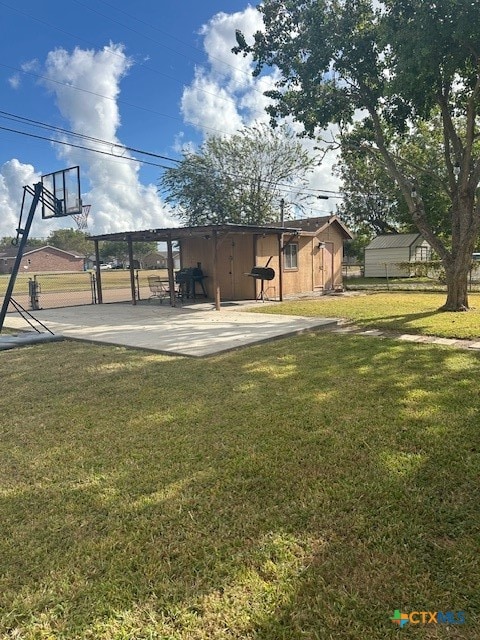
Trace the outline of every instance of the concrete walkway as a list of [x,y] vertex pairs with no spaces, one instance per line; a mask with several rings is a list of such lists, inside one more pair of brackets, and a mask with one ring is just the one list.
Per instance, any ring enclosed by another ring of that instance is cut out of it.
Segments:
[[394,339],[407,342],[426,344],[433,344],[464,349],[480,350],[480,339],[470,340],[450,338],[444,338],[436,336],[430,336],[414,334],[404,334],[374,329],[366,330],[354,325],[348,324],[344,324],[340,319],[331,330],[336,333],[343,333]]
[[[133,305],[126,303],[92,305],[35,311],[34,315],[52,331],[65,337],[97,343],[131,347],[177,355],[201,357],[226,351],[336,324],[338,320],[330,318],[309,318],[294,316],[257,314],[241,311],[242,305],[227,306],[216,312],[211,304],[200,303],[175,309],[166,304],[152,303]],[[22,330],[29,329],[23,319],[16,313],[7,315],[4,327]]]

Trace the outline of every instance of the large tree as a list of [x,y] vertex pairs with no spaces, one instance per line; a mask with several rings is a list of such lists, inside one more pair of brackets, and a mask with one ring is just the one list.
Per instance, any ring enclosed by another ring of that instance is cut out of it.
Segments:
[[337,207],[338,214],[350,228],[356,232],[360,230],[368,233],[372,236],[380,234],[393,233],[404,230],[399,193],[389,176],[385,175],[385,171],[367,155],[355,147],[343,146],[339,161],[334,168],[334,173],[340,177],[342,181],[340,191],[343,197],[341,202]]
[[[375,158],[382,162],[399,188],[414,223],[442,260],[446,272],[447,288],[446,310],[463,310],[468,308],[467,283],[471,257],[480,228],[479,182],[480,178],[479,120],[480,76],[480,13],[474,0],[304,0],[266,0],[259,8],[263,15],[265,31],[256,33],[253,44],[248,44],[242,34],[237,34],[237,53],[252,53],[257,65],[254,73],[259,74],[265,65],[276,65],[282,75],[276,90],[269,92],[274,101],[269,110],[274,122],[289,114],[303,124],[308,135],[315,137],[319,129],[334,122],[350,134],[355,122],[357,140]],[[438,112],[440,116],[445,189],[450,204],[446,222],[449,228],[448,240],[435,232],[426,210],[424,197],[416,178],[425,167],[409,168],[399,159],[395,136],[414,132]]]
[[50,245],[66,251],[74,252],[83,256],[87,256],[92,250],[92,243],[88,239],[88,234],[81,230],[80,229],[59,229],[51,231],[45,242]]
[[[344,135],[341,143],[339,160],[333,171],[342,179],[341,191],[344,198],[338,207],[339,214],[356,232],[359,228],[375,233],[415,232],[415,226],[400,188],[392,179],[385,164],[378,157],[372,158],[371,149],[359,143],[355,126],[349,135]],[[415,129],[401,134],[391,134],[390,148],[395,150],[396,158],[405,173],[416,174],[416,188],[422,195],[426,216],[431,227],[436,235],[448,242],[450,235],[450,206],[442,148],[441,123],[438,116],[427,122],[420,122]]]
[[166,201],[174,206],[178,216],[185,222],[192,225],[230,223],[259,224],[278,220],[282,193],[285,197],[285,188],[291,188],[289,199],[295,194],[295,187],[299,188],[304,185],[306,174],[314,167],[315,159],[305,151],[296,136],[285,127],[273,130],[265,124],[243,129],[231,137],[212,136],[208,138],[197,152],[186,151],[182,160],[177,167],[166,170],[161,179],[161,188],[165,193]]

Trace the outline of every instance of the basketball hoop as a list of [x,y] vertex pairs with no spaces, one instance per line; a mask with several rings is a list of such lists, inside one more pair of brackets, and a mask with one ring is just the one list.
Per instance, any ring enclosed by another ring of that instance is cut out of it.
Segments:
[[81,213],[71,214],[71,218],[72,217],[76,223],[79,230],[83,230],[88,228],[88,218],[91,206],[92,205],[82,205],[82,209]]

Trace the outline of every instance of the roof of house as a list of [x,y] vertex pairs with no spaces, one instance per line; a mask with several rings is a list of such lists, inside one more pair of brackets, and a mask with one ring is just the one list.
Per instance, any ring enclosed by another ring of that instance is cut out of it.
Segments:
[[407,248],[414,244],[417,240],[421,238],[421,234],[417,233],[411,234],[392,234],[380,235],[376,237],[367,245],[366,249],[382,249],[403,248]]
[[[23,256],[26,256],[47,249],[62,253],[68,256],[78,258],[83,258],[83,256],[76,254],[76,253],[60,249],[56,247],[49,245],[45,245],[41,247],[29,247],[28,246],[24,249]],[[15,259],[17,255],[18,250],[17,246],[6,247],[5,251],[1,252],[0,255],[1,258],[6,258]]]
[[335,215],[331,215],[327,216],[313,217],[290,221],[292,225],[301,229],[301,231],[309,233],[317,233],[323,231],[329,226],[333,224],[337,225],[345,239],[349,239],[354,238],[352,234],[340,219]]
[[[150,252],[144,256],[144,258],[153,257],[161,257],[167,259],[168,257],[168,251],[152,251],[154,252]],[[180,252],[178,250],[174,250],[176,251],[173,251],[173,256],[179,256]]]

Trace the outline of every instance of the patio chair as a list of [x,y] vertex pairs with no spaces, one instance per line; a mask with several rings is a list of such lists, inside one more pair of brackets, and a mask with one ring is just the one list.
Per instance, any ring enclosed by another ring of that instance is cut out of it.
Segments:
[[157,298],[161,304],[165,298],[169,298],[170,294],[168,287],[168,282],[164,281],[158,276],[148,276],[148,281],[149,287],[151,294],[149,298],[149,303],[152,298]]

